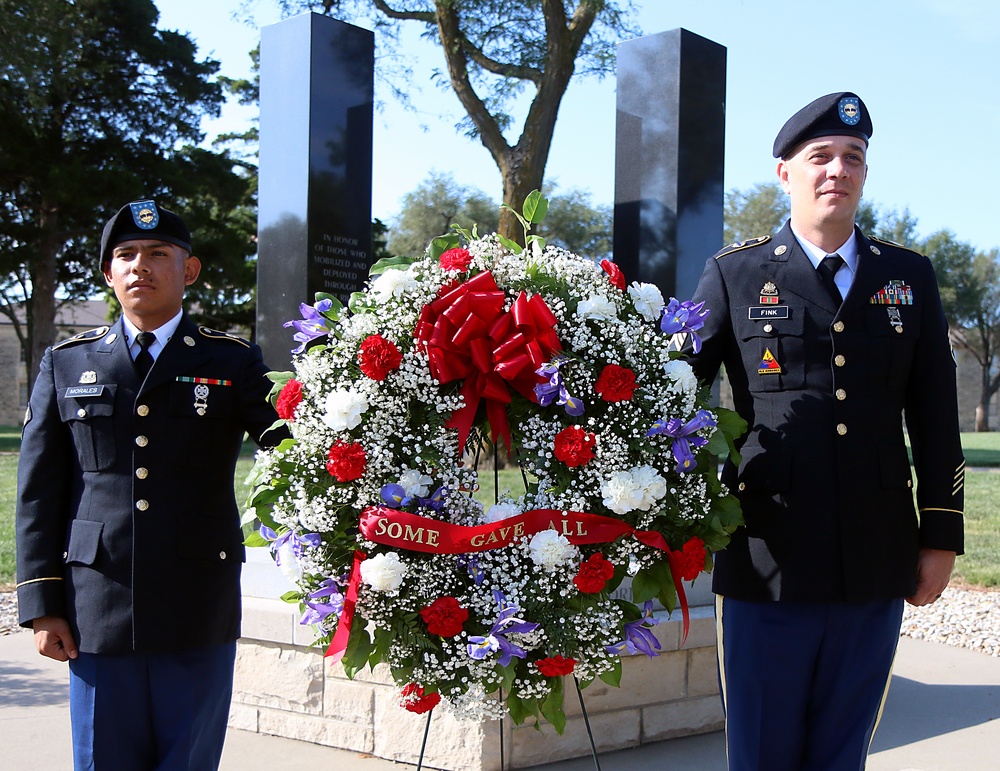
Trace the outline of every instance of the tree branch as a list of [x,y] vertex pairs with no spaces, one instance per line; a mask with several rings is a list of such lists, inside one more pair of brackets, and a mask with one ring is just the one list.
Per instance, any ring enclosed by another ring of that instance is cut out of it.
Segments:
[[[384,0],[372,0],[375,7],[385,15],[390,18],[400,20],[410,20],[421,21],[431,25],[436,25],[436,20],[434,12],[419,11],[397,10],[388,5]],[[330,6],[326,6],[328,11]]]

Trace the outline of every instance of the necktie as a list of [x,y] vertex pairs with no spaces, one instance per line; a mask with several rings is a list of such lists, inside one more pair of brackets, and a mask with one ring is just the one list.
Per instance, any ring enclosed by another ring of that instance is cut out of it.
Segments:
[[141,379],[145,379],[154,362],[152,354],[150,353],[149,348],[156,340],[156,336],[150,332],[140,332],[137,336],[136,341],[139,345],[141,350],[136,356],[135,361],[135,367]]
[[825,257],[818,266],[817,270],[824,286],[837,307],[839,308],[842,303],[843,299],[839,289],[836,284],[834,277],[844,262],[843,258],[838,254],[833,254]]

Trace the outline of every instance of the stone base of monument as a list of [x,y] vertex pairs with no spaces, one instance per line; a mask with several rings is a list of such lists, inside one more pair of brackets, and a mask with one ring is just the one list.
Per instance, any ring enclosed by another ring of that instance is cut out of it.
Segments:
[[[398,706],[398,691],[383,665],[348,680],[340,664],[331,664],[312,643],[311,629],[298,625],[298,609],[279,600],[245,595],[243,633],[238,649],[230,727],[316,743],[416,765],[428,717],[409,713]],[[597,680],[582,692],[599,754],[723,728],[723,715],[718,689],[713,608],[703,605],[691,608],[691,627],[684,646],[679,610],[671,620],[663,611],[654,632],[662,645],[662,654],[652,660],[644,655],[624,656],[621,688],[613,688]],[[572,677],[564,683],[567,726],[562,736],[546,723],[540,732],[531,726],[513,727],[510,721],[461,721],[438,707],[433,713],[423,761],[428,767],[457,771],[500,771],[500,729],[504,730],[504,766],[520,768],[591,754],[590,742]],[[260,563],[258,554],[271,561],[265,550],[251,550],[244,581],[244,595],[261,593],[262,584],[278,595],[288,588],[273,568]],[[702,589],[691,601],[705,601]]]

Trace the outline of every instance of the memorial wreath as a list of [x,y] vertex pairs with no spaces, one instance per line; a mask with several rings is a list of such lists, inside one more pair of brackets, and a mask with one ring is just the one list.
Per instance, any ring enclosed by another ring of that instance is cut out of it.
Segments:
[[[672,611],[679,600],[688,625],[682,583],[712,569],[712,553],[724,547],[741,518],[738,504],[718,479],[718,462],[745,426],[736,413],[713,407],[678,348],[685,336],[698,351],[698,332],[709,309],[663,297],[653,284],[627,283],[619,268],[608,260],[599,264],[546,244],[529,230],[544,217],[546,201],[534,192],[517,215],[525,229],[526,248],[495,234],[483,237],[456,227],[417,259],[393,258],[377,263],[366,291],[353,294],[348,307],[324,294],[295,321],[295,372],[273,373],[276,408],[293,437],[259,454],[250,481],[254,485],[245,522],[260,520],[246,544],[270,547],[278,564],[299,587],[283,599],[301,604],[302,619],[352,676],[365,666],[386,662],[407,709],[422,713],[443,700],[459,715],[546,720],[563,731],[563,676],[573,674],[582,688],[596,678],[618,685],[622,652],[657,655],[653,600]],[[477,500],[479,451],[503,445],[522,473],[523,492],[506,492],[488,506]],[[611,595],[630,576],[633,602]]]

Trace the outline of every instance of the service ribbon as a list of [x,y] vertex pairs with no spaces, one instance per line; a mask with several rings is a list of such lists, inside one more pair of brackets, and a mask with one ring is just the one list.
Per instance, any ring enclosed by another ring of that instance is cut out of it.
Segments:
[[[679,565],[680,553],[671,550],[661,532],[639,530],[618,519],[589,513],[548,509],[531,510],[497,522],[473,526],[458,525],[378,505],[362,511],[359,522],[360,533],[369,541],[403,550],[442,554],[466,554],[502,548],[521,538],[549,529],[557,531],[575,545],[613,542],[617,538],[630,535],[640,542],[666,553],[682,613],[684,643],[689,632],[690,616]],[[360,562],[365,558],[361,552],[355,552],[345,603],[334,638],[325,654],[339,660],[346,649],[360,584]]]

